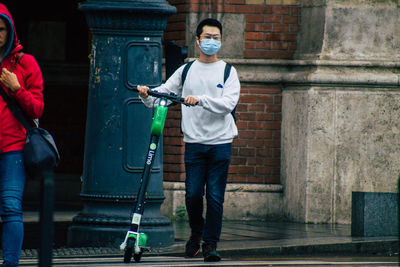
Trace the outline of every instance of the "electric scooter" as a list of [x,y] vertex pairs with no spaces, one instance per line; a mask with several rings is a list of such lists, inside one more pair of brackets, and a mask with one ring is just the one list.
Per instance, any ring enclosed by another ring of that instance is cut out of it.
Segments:
[[141,233],[139,230],[141,220],[144,210],[145,195],[147,190],[148,183],[150,179],[151,171],[160,137],[162,134],[167,113],[168,107],[168,100],[172,102],[172,104],[179,103],[189,106],[190,105],[184,103],[184,99],[174,94],[161,93],[154,90],[149,90],[147,94],[159,98],[159,102],[155,108],[151,129],[150,141],[140,182],[136,205],[134,210],[130,227],[130,230],[128,230],[124,240],[120,246],[120,250],[124,250],[124,263],[131,263],[132,253],[135,262],[140,262],[142,254],[146,247],[148,237],[145,233]]

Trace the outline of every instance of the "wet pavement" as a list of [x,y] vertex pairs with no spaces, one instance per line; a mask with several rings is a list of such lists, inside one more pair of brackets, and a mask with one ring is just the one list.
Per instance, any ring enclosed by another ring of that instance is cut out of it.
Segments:
[[[232,258],[239,257],[256,257],[292,255],[371,255],[390,256],[397,255],[399,250],[399,241],[397,236],[373,237],[351,237],[351,225],[325,224],[310,224],[287,222],[241,221],[223,221],[221,240],[218,245],[218,251],[222,257]],[[55,230],[54,257],[95,257],[99,256],[106,257],[119,257],[124,254],[117,248],[66,248],[66,232],[73,218],[78,212],[54,212]],[[175,241],[172,246],[151,250],[145,254],[150,257],[162,256],[167,257],[182,257],[185,243],[190,234],[190,229],[186,221],[172,221],[175,234]],[[31,233],[38,221],[39,214],[34,212],[25,212],[24,217],[25,225],[25,247],[20,258],[31,259],[37,257],[37,251],[33,247],[37,240]]]
[[[206,263],[200,258],[195,258],[189,259],[181,257],[171,256],[144,256],[139,263],[134,262],[127,264],[122,262],[122,257],[76,257],[72,258],[60,257],[54,258],[53,262],[53,266],[72,266],[77,267],[82,266],[99,266],[106,267],[129,266],[141,266],[164,267],[187,266],[185,267],[204,266],[278,266],[363,266],[399,266],[396,257],[379,257],[375,256],[361,257],[281,257],[255,258],[247,258],[237,259],[223,258],[220,262],[210,263]],[[19,266],[37,266],[39,262],[35,259],[22,259]]]

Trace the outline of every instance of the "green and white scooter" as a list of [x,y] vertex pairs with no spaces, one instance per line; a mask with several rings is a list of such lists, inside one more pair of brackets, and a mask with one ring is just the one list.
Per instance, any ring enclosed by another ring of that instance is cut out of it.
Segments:
[[139,228],[144,209],[145,196],[154,160],[160,137],[162,134],[167,113],[168,107],[167,102],[169,100],[175,103],[187,104],[184,103],[184,99],[174,94],[161,93],[150,89],[147,93],[151,96],[159,98],[159,102],[155,108],[151,129],[151,134],[149,146],[143,172],[141,177],[136,205],[134,210],[130,228],[125,237],[124,242],[120,245],[120,249],[125,251],[124,254],[124,263],[131,263],[132,254],[135,261],[139,262],[141,258],[143,251],[147,244],[148,236],[144,233],[139,232]]

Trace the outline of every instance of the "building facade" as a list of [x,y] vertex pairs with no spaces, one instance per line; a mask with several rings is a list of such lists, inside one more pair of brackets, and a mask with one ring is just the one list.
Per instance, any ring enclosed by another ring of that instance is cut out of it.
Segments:
[[[353,191],[372,192],[396,192],[398,179],[399,137],[397,118],[399,114],[399,40],[398,35],[399,1],[286,0],[184,1],[171,1],[178,9],[178,14],[170,19],[165,36],[189,47],[189,57],[195,57],[197,52],[194,40],[195,25],[204,17],[220,18],[224,26],[223,47],[220,56],[237,67],[242,85],[238,114],[239,137],[234,141],[232,164],[229,175],[225,206],[225,217],[235,219],[266,219],[281,218],[303,222],[320,223],[351,223],[351,195]],[[164,179],[167,198],[165,205],[172,214],[184,202],[182,144],[175,129],[179,122],[179,111],[171,115],[165,145]]]
[[[202,18],[211,17],[221,20],[224,28],[222,49],[219,56],[237,68],[241,85],[241,96],[236,113],[239,135],[234,141],[223,215],[229,219],[285,219],[309,223],[351,223],[351,192],[396,192],[400,162],[400,82],[399,78],[400,54],[400,27],[400,0],[170,0],[169,3],[177,8],[177,13],[169,18],[164,38],[188,47],[189,59],[198,56],[194,33],[197,24]],[[56,172],[56,208],[79,208],[80,178],[82,171],[90,45],[90,35],[83,16],[77,9],[78,1],[60,1],[51,13],[45,12],[47,6],[43,3],[30,4],[23,12],[13,0],[8,5],[15,19],[18,33],[27,51],[36,56],[44,74],[46,109],[41,124],[53,133],[60,148],[63,160]],[[168,114],[164,139],[164,159],[163,172],[165,200],[161,210],[168,216],[172,216],[184,206],[184,182],[183,143],[180,131],[180,107],[174,107]],[[29,181],[25,199],[26,206],[34,206],[38,198],[38,181]]]

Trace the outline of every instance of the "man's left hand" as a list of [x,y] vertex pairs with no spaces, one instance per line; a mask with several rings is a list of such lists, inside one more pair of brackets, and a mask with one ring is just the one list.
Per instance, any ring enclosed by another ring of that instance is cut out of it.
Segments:
[[199,101],[199,99],[197,97],[193,96],[187,96],[184,101],[185,103],[190,105],[193,106],[197,105]]

